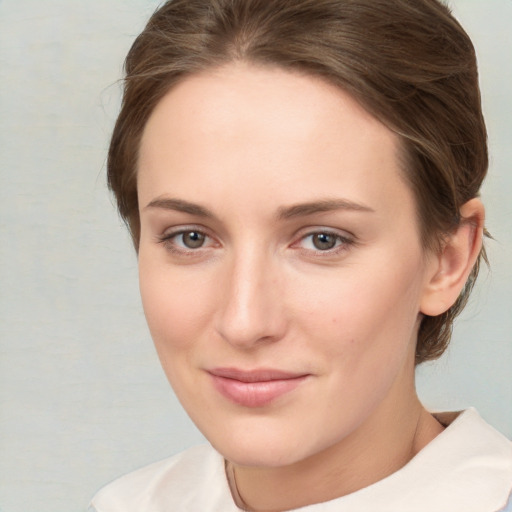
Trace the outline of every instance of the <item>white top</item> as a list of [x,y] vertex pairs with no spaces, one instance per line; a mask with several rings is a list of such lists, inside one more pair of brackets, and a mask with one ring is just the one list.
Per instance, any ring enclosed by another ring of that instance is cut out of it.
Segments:
[[[296,509],[305,512],[484,512],[512,511],[511,493],[512,489],[512,443],[483,420],[473,408],[458,414],[444,413],[435,416],[442,422],[450,425],[401,469],[388,477],[359,491],[331,501]],[[240,512],[232,498],[225,472],[223,457],[209,445],[201,445],[122,477],[102,489],[91,502],[91,510],[98,512]]]

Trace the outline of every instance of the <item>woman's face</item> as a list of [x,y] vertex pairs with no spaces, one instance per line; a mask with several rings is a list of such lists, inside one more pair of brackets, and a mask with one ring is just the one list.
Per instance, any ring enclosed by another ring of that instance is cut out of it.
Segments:
[[139,260],[141,293],[146,316],[163,367],[180,401],[201,431],[222,454],[239,464],[265,466],[291,464],[338,445],[390,408],[403,407],[413,395],[414,349],[422,299],[433,269],[420,244],[413,194],[400,175],[397,138],[342,91],[318,79],[280,70],[236,64],[190,77],[177,86],[159,103],[147,124],[141,144],[138,181],[141,227]]

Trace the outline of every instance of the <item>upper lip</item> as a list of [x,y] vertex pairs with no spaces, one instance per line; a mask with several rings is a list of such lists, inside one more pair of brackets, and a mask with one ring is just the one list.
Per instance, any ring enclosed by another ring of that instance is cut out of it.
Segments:
[[213,376],[236,380],[247,383],[258,382],[264,382],[278,380],[288,380],[307,376],[307,373],[301,373],[285,371],[277,369],[266,368],[258,369],[245,370],[234,368],[214,368],[207,371]]

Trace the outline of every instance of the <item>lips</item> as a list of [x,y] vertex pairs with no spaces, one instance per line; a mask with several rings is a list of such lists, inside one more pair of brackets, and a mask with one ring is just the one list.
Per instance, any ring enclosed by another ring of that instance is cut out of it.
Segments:
[[215,389],[226,398],[238,405],[251,408],[264,407],[284,395],[296,389],[300,384],[306,380],[309,375],[307,374],[292,373],[274,369],[261,369],[246,371],[233,368],[216,368],[208,372],[212,379]]

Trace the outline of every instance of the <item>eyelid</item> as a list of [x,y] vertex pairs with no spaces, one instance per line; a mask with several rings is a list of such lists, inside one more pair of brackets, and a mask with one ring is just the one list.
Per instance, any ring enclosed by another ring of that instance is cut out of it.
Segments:
[[[296,234],[295,239],[296,241],[291,244],[291,247],[319,257],[325,257],[335,255],[341,252],[347,251],[349,247],[356,244],[356,239],[354,235],[346,231],[328,227],[316,226],[302,229]],[[309,237],[311,237],[318,234],[326,234],[334,236],[341,242],[330,249],[323,250],[319,249],[307,249],[298,245]]]
[[[161,235],[157,235],[156,238],[157,243],[162,243],[169,251],[185,255],[189,254],[192,255],[201,252],[202,250],[209,249],[211,246],[220,245],[214,236],[210,232],[210,231],[202,226],[196,225],[181,225],[170,228],[167,228]],[[190,232],[196,232],[205,236],[205,239],[211,241],[211,242],[194,249],[179,246],[172,242],[177,236]]]
[[[291,248],[318,257],[325,257],[332,256],[345,251],[357,243],[356,238],[353,234],[345,230],[322,226],[311,226],[297,231],[293,237],[293,241],[290,245]],[[156,235],[156,241],[165,246],[168,251],[178,254],[191,256],[198,255],[204,251],[214,247],[218,247],[222,245],[209,229],[205,228],[204,226],[191,224],[192,225],[181,225],[168,228],[160,235]],[[330,249],[323,249],[301,247],[301,245],[307,238],[320,234],[327,234],[333,236],[340,242]],[[196,248],[189,248],[181,246],[173,242],[175,238],[180,235],[189,232],[198,232],[205,236],[206,241],[205,245]]]

